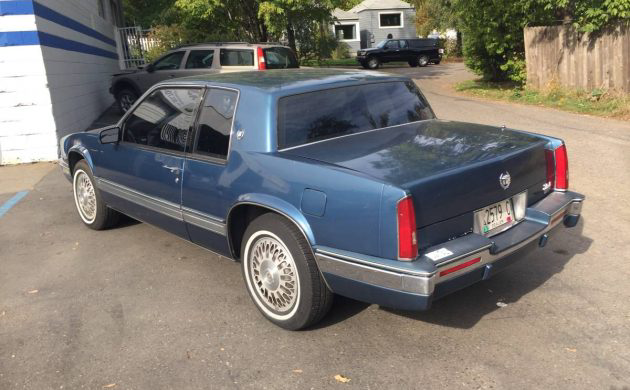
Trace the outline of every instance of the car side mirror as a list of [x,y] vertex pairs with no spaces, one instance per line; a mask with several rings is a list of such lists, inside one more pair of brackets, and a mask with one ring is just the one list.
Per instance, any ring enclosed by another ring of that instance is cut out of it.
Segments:
[[149,64],[143,69],[150,73],[154,72],[155,70],[155,68],[153,64]]
[[120,140],[120,128],[118,127],[112,127],[114,128],[109,128],[102,130],[99,134],[99,142],[102,144],[107,144],[118,143]]

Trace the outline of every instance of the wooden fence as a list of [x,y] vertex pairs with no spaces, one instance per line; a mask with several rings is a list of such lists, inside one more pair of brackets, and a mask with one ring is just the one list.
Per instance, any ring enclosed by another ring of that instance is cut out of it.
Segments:
[[554,82],[564,86],[590,90],[598,88],[609,89],[630,93],[630,26],[619,27],[613,30],[597,35],[579,34],[570,26],[546,26],[544,27],[528,27],[524,29],[527,72],[527,82],[531,87],[542,88]]

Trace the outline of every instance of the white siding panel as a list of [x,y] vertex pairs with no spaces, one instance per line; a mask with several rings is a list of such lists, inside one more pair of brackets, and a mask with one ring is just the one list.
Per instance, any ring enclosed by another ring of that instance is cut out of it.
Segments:
[[[30,46],[18,46],[0,47],[0,165],[55,159],[57,154],[56,128],[52,112],[52,108],[41,48],[35,44]],[[0,17],[0,26],[9,17]]]
[[21,31],[36,31],[35,15],[7,15],[2,17],[1,15],[0,32]]

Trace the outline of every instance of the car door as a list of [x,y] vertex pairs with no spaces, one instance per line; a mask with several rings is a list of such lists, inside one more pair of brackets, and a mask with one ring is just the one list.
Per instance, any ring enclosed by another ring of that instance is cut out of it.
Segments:
[[190,50],[184,61],[182,68],[179,72],[178,77],[183,77],[207,74],[212,73],[216,73],[219,71],[217,66],[218,62],[215,59],[215,49],[200,49]]
[[410,49],[408,45],[408,41],[406,40],[401,39],[400,41],[399,39],[399,46],[398,61],[407,61],[412,60],[413,56]]
[[400,61],[401,59],[399,57],[400,52],[399,41],[397,40],[390,40],[385,44],[384,49],[383,59],[387,62],[396,61]]
[[146,72],[143,72],[138,78],[138,84],[142,91],[146,91],[158,82],[171,78],[182,77],[177,75],[179,74],[182,61],[186,52],[185,50],[181,50],[166,55],[145,68]]
[[192,241],[226,256],[230,256],[226,233],[226,219],[229,208],[236,200],[236,194],[231,187],[232,180],[239,171],[239,163],[229,160],[229,153],[233,122],[239,94],[237,90],[224,88],[212,87],[207,90],[199,113],[191,152],[187,153],[183,172],[182,205],[183,217]]
[[104,145],[103,152],[97,158],[99,185],[107,198],[105,201],[113,207],[135,218],[157,225],[182,237],[188,238],[181,211],[181,183],[184,158],[192,122],[198,108],[202,93],[202,88],[162,87],[152,91],[130,112],[125,116],[120,125],[122,133],[120,143]]

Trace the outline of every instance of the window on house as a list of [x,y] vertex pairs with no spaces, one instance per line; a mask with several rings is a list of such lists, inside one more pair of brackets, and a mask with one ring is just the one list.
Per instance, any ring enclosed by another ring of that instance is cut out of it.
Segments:
[[348,25],[335,25],[335,34],[338,40],[352,40],[356,39],[356,26],[355,24],[352,24]]
[[383,13],[379,14],[379,27],[403,27],[402,22],[402,12],[397,12],[395,13]]

